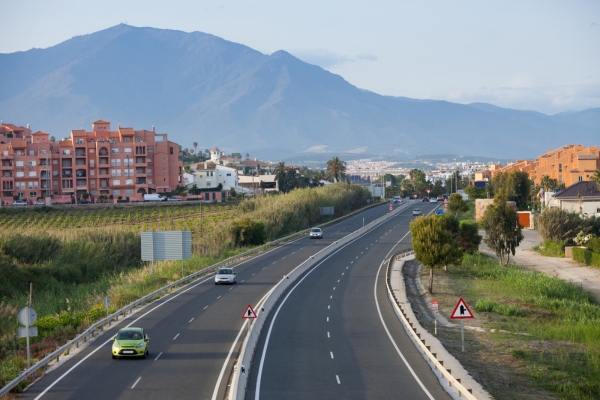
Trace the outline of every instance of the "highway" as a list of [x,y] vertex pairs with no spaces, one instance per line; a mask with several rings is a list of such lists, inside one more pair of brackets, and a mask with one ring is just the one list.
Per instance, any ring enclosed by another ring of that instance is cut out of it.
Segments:
[[[26,399],[156,399],[179,398],[220,399],[225,397],[235,358],[239,349],[244,320],[240,317],[248,304],[255,306],[280,279],[301,263],[334,241],[354,231],[363,225],[363,217],[366,224],[388,212],[387,205],[378,206],[325,230],[323,240],[311,240],[305,237],[281,246],[241,263],[235,267],[238,284],[229,286],[215,284],[212,276],[192,283],[147,306],[109,330],[80,352],[41,378],[22,395]],[[121,328],[126,326],[142,326],[150,336],[150,356],[146,359],[111,359],[110,338]],[[424,209],[434,207],[424,203],[416,203]]]
[[[407,336],[392,308],[386,292],[384,260],[394,253],[412,247],[408,224],[412,217],[412,206],[358,239],[318,265],[284,296],[268,317],[252,363],[246,399],[450,399],[428,365]],[[416,203],[426,213],[431,212],[436,205],[427,203]]]

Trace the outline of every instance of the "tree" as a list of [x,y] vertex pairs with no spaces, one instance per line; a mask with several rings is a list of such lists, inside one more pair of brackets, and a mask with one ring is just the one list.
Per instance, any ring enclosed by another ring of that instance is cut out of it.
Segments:
[[556,179],[551,179],[548,175],[544,175],[540,182],[540,187],[542,187],[543,188],[545,192],[547,192],[554,189],[558,187],[558,183]]
[[81,197],[86,200],[89,199],[90,195],[88,192],[84,192]]
[[531,191],[530,189],[533,183],[526,172],[520,171],[513,171],[506,173],[499,173],[493,176],[491,184],[492,190],[495,196],[501,189],[503,192],[507,199],[511,201],[515,201],[517,205],[517,209],[527,209],[527,203]]
[[197,148],[198,144],[197,142],[193,142],[192,145],[194,149],[194,153],[196,156],[197,152]]
[[231,157],[240,159],[242,158],[242,154],[238,152],[233,152],[235,153],[231,153]]
[[598,171],[597,169],[594,173],[590,178],[593,181],[597,183],[599,190],[600,188],[600,168]]
[[50,141],[51,143],[55,143],[56,139],[54,136],[50,136]]
[[250,156],[249,153],[245,153],[245,157],[247,160]]
[[583,219],[576,213],[553,207],[553,208],[546,207],[541,214],[537,215],[535,219],[535,226],[538,233],[543,240],[550,240],[561,243],[569,243],[580,231],[584,234],[593,233],[595,222],[593,218]]
[[488,198],[487,197],[487,189],[485,188],[479,188],[475,186],[471,185],[472,186],[466,186],[464,190],[465,193],[469,196],[469,200],[482,199]]
[[463,254],[463,250],[456,241],[452,233],[446,230],[448,224],[453,221],[446,221],[442,218],[433,215],[426,217],[420,217],[414,220],[410,224],[410,228],[412,235],[412,243],[415,254],[417,260],[430,269],[428,292],[433,294],[433,281],[434,269],[441,269],[450,264],[457,264],[461,262]]
[[424,194],[427,188],[426,175],[422,170],[416,169],[411,169],[409,172],[409,178],[415,194],[420,195]]
[[346,167],[345,162],[341,160],[337,157],[332,157],[327,163],[327,172],[329,176],[333,179],[338,181],[343,180],[346,171]]
[[454,193],[449,196],[447,207],[448,211],[455,213],[455,217],[457,217],[459,212],[465,212],[469,210],[468,204],[464,201],[461,195],[457,193]]
[[187,173],[191,173],[191,169],[190,165],[185,165],[184,167],[184,171]]
[[508,265],[511,252],[514,257],[515,252],[515,248],[519,245],[523,238],[520,225],[518,223],[517,211],[509,204],[503,190],[500,190],[494,198],[494,202],[487,208],[481,225],[487,234],[483,240],[495,253],[501,263]]

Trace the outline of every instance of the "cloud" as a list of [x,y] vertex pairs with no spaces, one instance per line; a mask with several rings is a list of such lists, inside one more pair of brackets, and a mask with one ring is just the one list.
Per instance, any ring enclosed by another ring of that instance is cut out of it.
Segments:
[[331,52],[326,49],[298,49],[294,50],[290,50],[290,53],[305,62],[327,69],[353,62],[362,62],[360,61],[372,62],[377,60],[377,56],[364,53],[356,56],[339,55]]
[[579,110],[600,107],[600,81],[591,80],[586,82],[579,82],[550,85],[528,86],[516,86],[509,85],[492,88],[482,88],[470,91],[457,90],[441,96],[445,100],[461,103],[482,102],[487,102],[502,107],[529,110],[537,110],[549,114],[569,110]]
[[366,152],[368,148],[369,147],[363,146],[358,148],[346,151],[346,153],[355,154],[362,154]]
[[317,146],[313,146],[301,152],[310,153],[327,153],[327,148],[330,146],[322,145],[315,145]]

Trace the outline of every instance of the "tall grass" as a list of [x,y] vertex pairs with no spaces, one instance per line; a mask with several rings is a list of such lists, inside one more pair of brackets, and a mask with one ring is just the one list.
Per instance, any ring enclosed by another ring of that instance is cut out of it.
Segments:
[[523,336],[523,340],[546,343],[543,350],[533,350],[533,345],[513,350],[513,356],[526,363],[526,373],[543,387],[569,399],[589,399],[600,398],[600,306],[593,295],[572,282],[566,281],[514,265],[504,267],[495,260],[480,254],[465,256],[461,267],[450,273],[468,283],[469,296],[477,299],[476,310],[499,314],[507,317],[495,320],[496,327],[514,332],[525,332],[530,336]]

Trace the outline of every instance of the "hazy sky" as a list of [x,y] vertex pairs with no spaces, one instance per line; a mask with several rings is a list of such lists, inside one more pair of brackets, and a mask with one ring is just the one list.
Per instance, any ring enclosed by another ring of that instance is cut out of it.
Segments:
[[425,99],[441,99],[462,103],[481,101],[504,107],[535,110],[550,114],[563,111],[600,107],[600,1],[549,1],[401,1],[305,0],[301,1],[267,0],[186,1],[122,0],[83,1],[79,0],[0,0],[0,14],[3,18],[0,33],[0,54],[51,46],[77,35],[92,33],[126,21],[129,25],[205,32],[246,45],[267,54],[283,49],[308,62],[319,65],[341,76],[354,85],[380,94]]

